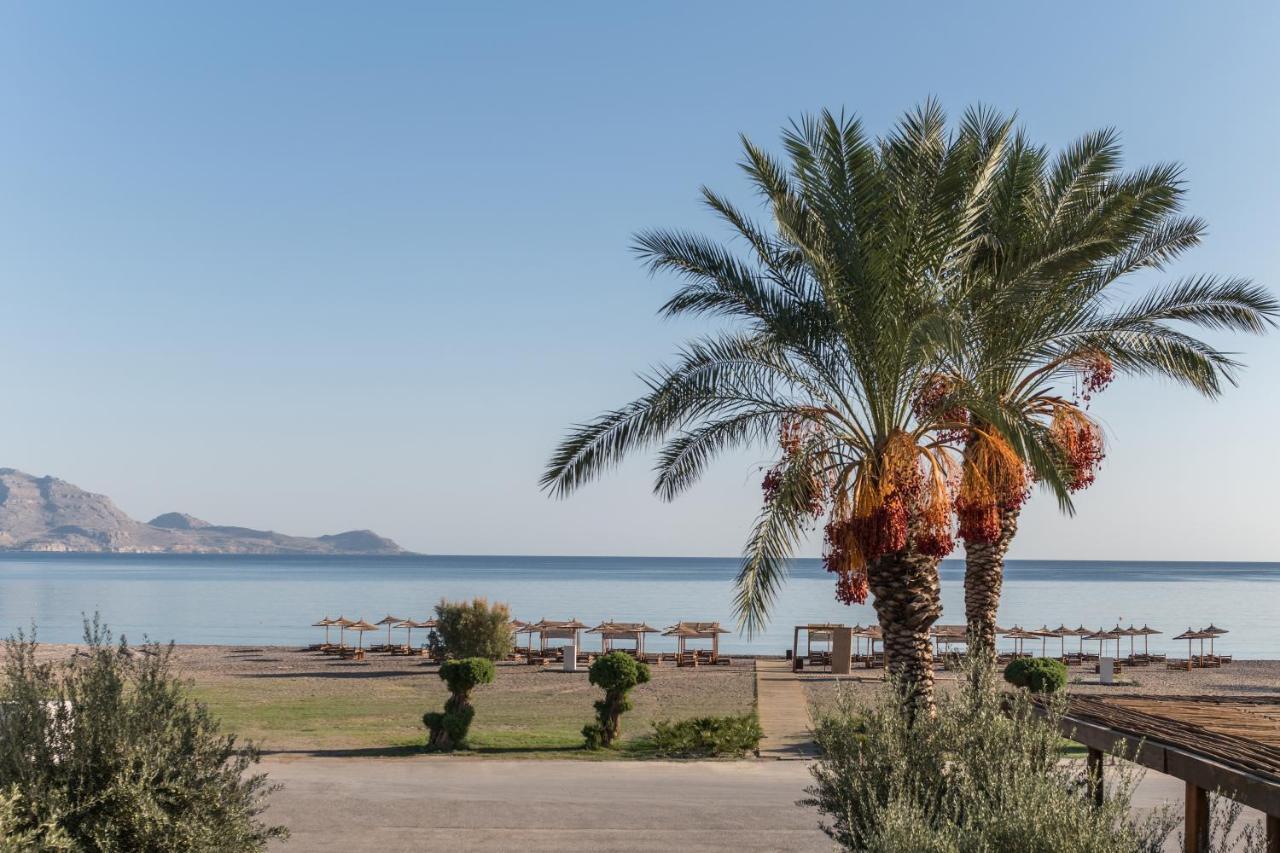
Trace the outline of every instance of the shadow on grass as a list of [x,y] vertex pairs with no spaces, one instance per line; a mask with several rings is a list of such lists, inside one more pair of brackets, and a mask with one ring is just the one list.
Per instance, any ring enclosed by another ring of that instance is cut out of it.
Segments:
[[405,757],[428,754],[424,747],[413,745],[358,748],[321,748],[299,749],[265,749],[260,752],[264,756],[277,756],[288,755],[318,757],[344,758],[393,757]]
[[247,673],[237,674],[236,678],[259,679],[369,679],[392,678],[421,678],[426,673],[411,671],[375,670],[365,668],[359,664],[345,665],[338,664],[324,670],[306,671],[299,672]]

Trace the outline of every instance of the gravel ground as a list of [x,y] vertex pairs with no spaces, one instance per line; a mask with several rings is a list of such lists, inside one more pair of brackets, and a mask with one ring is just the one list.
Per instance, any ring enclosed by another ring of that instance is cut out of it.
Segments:
[[[1082,694],[1211,695],[1242,694],[1280,697],[1280,660],[1237,660],[1220,668],[1188,671],[1167,669],[1164,665],[1126,669],[1116,685],[1105,686],[1098,683],[1098,676],[1085,667],[1069,667],[1069,691]],[[810,703],[822,707],[832,700],[839,683],[859,695],[870,696],[885,684],[879,671],[855,670],[850,677],[837,677],[818,672],[800,674]],[[936,677],[939,691],[949,689],[955,682],[955,673],[939,672]]]

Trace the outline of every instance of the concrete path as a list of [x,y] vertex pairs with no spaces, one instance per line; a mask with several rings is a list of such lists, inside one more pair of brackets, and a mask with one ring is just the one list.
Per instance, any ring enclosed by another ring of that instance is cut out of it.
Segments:
[[761,758],[786,759],[810,758],[816,755],[816,748],[811,739],[809,710],[806,694],[800,680],[791,670],[791,662],[775,659],[757,659],[755,667],[757,712],[764,735],[760,745]]
[[290,826],[293,839],[272,849],[283,851],[341,851],[345,853],[447,850],[456,853],[467,851],[664,851],[682,849],[705,851],[829,851],[830,841],[817,829],[817,812],[796,805],[810,779],[805,762],[669,762],[502,760],[433,757],[385,758],[289,758],[265,757],[260,768],[285,787],[273,796],[265,819]]

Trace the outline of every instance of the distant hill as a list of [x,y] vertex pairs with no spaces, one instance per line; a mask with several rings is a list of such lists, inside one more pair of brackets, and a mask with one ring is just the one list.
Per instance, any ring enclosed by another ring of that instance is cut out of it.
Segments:
[[49,476],[38,477],[10,468],[0,468],[0,550],[76,552],[378,555],[407,553],[393,541],[363,529],[311,538],[241,527],[219,526],[180,512],[165,513],[144,524],[129,517],[106,496],[87,492],[67,482]]

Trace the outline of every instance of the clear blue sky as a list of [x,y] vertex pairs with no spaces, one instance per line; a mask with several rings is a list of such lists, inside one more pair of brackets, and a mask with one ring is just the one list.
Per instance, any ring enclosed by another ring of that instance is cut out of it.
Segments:
[[[1121,128],[1130,165],[1173,159],[1186,164],[1191,211],[1209,220],[1210,239],[1174,272],[1214,271],[1280,284],[1279,6],[1272,3],[800,3],[452,3],[100,3],[5,3],[0,16],[0,269],[3,381],[0,464],[58,476],[110,496],[138,518],[179,509],[213,520],[311,534],[369,526],[415,549],[441,553],[736,554],[758,506],[758,452],[725,459],[698,489],[670,506],[651,496],[645,459],[562,503],[547,500],[535,485],[546,456],[566,426],[628,399],[640,388],[634,373],[663,359],[697,327],[654,318],[672,281],[648,279],[628,251],[631,234],[649,226],[716,228],[695,202],[702,182],[750,204],[737,170],[739,131],[773,147],[787,119],[825,106],[860,113],[877,132],[925,96],[938,96],[954,115],[976,100],[1019,113],[1033,137],[1056,146],[1101,125]],[[1280,338],[1224,340],[1251,365],[1241,386],[1213,405],[1172,386],[1120,381],[1094,404],[1113,445],[1101,478],[1068,521],[1042,496],[1033,502],[1013,557],[1279,560],[1274,482],[1280,467]]]

